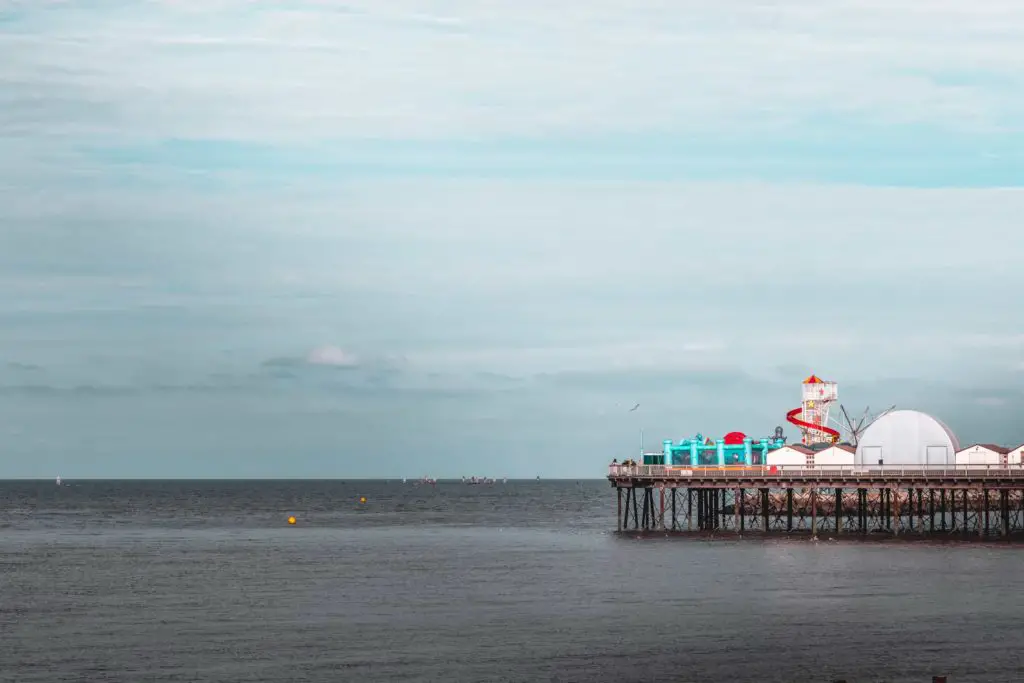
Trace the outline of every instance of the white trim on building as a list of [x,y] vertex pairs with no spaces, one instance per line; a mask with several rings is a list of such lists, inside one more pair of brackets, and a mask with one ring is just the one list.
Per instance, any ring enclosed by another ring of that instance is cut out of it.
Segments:
[[808,459],[813,455],[811,451],[800,446],[794,445],[786,445],[778,449],[768,451],[766,459],[766,466],[772,466],[798,468],[805,468],[808,464]]
[[975,444],[956,452],[955,457],[955,464],[958,466],[996,466],[1005,465],[1009,449],[991,444]]
[[843,444],[836,444],[814,454],[815,465],[820,467],[839,466],[851,466],[855,464],[855,456],[856,450],[854,447]]

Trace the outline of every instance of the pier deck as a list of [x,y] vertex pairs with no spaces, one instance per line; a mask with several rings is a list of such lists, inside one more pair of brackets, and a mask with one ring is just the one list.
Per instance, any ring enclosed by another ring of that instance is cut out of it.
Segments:
[[611,465],[607,479],[617,492],[618,530],[661,531],[727,531],[749,533],[867,534],[880,532],[894,535],[955,534],[984,538],[1020,536],[1024,541],[1024,466],[914,467],[865,468],[861,467],[780,468],[758,467],[669,467],[658,465]]

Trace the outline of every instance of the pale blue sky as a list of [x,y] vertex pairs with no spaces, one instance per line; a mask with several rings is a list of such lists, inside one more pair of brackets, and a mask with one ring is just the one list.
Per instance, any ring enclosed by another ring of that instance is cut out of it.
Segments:
[[765,6],[733,0],[679,3],[597,2],[133,2],[97,1],[6,4],[0,20],[0,477],[118,477],[600,476],[610,458],[630,455],[642,426],[651,441],[734,430],[768,435],[799,400],[799,381],[811,371],[838,382],[846,405],[931,410],[968,441],[1024,442],[1024,308],[1020,302],[1024,246],[1024,6],[1014,1],[895,3],[784,1]]

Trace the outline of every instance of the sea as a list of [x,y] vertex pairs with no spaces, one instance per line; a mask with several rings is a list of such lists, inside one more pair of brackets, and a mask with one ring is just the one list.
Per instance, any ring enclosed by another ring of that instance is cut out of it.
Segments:
[[104,682],[575,681],[773,681],[789,683],[847,681],[965,682],[1022,680],[1024,593],[1016,588],[1024,566],[1024,546],[993,543],[812,542],[806,538],[694,537],[616,533],[615,494],[605,481],[511,481],[484,485],[390,481],[257,481],[0,481],[0,680],[20,683],[61,681]]

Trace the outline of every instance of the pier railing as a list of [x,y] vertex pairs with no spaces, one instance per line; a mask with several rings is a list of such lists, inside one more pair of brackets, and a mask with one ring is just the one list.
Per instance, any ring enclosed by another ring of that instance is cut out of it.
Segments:
[[993,480],[1024,479],[1024,465],[961,465],[915,466],[911,467],[895,466],[830,465],[826,466],[751,466],[697,467],[654,465],[618,465],[609,466],[609,479],[634,478],[693,480],[752,478],[768,480],[812,479],[861,479],[866,477],[900,479],[959,479],[963,478]]

